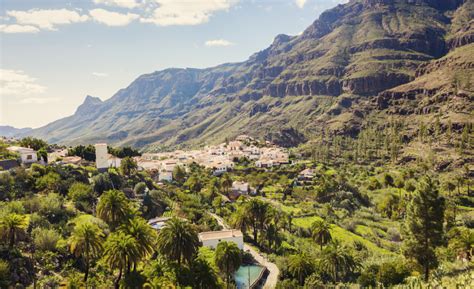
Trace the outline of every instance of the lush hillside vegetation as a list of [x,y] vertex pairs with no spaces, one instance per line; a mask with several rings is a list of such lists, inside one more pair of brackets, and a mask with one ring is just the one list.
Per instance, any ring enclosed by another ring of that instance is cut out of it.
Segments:
[[[219,177],[213,176],[212,171],[193,164],[186,171],[176,166],[173,182],[161,184],[154,181],[155,174],[138,170],[135,162],[128,157],[123,159],[120,168],[101,173],[91,166],[50,164],[46,166],[35,164],[28,169],[21,168],[0,172],[0,279],[2,286],[28,286],[35,283],[42,288],[68,287],[119,288],[233,288],[233,273],[243,263],[255,262],[250,255],[225,242],[215,250],[201,247],[197,239],[197,232],[223,229],[216,216],[220,216],[224,223],[243,232],[245,241],[266,256],[279,267],[278,288],[323,288],[337,284],[368,286],[395,286],[405,287],[425,285],[467,288],[472,285],[474,234],[474,201],[471,163],[461,164],[472,157],[472,137],[468,134],[428,127],[421,130],[417,147],[423,147],[427,154],[407,163],[398,148],[403,141],[400,124],[392,123],[390,129],[380,130],[374,127],[363,131],[357,139],[328,134],[322,138],[293,150],[291,156],[292,164],[267,169],[257,168],[253,161],[238,159],[234,170]],[[226,202],[233,181],[247,181],[257,192],[253,195],[243,195],[234,202]],[[157,233],[146,221],[157,216],[172,217],[164,229]],[[447,154],[457,156],[456,160],[437,167],[436,159]],[[21,143],[50,148],[46,143],[33,139],[25,139]],[[113,148],[113,152],[134,155],[135,150]],[[301,178],[300,173],[304,169],[312,170],[311,177]],[[88,148],[72,147],[71,154],[81,153]],[[4,152],[6,145],[0,145],[0,156],[13,157]]]

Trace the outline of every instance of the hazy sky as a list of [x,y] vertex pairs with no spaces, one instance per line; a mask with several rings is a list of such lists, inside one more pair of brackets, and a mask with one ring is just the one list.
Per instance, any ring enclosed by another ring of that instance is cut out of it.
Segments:
[[190,67],[203,68],[227,62],[243,61],[252,54],[267,47],[276,35],[282,33],[293,35],[300,33],[317,18],[322,11],[346,1],[342,0],[83,0],[70,1],[50,0],[0,0],[0,125],[12,125],[16,127],[38,127],[60,118],[73,114],[78,105],[82,103],[86,95],[97,96],[104,100],[112,96],[115,92],[131,83],[139,75],[170,67]]

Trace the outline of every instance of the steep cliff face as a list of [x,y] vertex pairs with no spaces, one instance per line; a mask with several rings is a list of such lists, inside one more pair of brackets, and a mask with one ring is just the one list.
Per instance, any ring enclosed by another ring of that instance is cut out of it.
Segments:
[[[269,47],[253,55],[246,62],[221,65],[206,69],[169,69],[140,76],[126,88],[119,91],[104,103],[89,96],[74,115],[36,130],[34,134],[56,142],[70,143],[104,141],[141,146],[158,146],[191,145],[220,141],[244,132],[278,141],[288,139],[292,134],[300,143],[327,122],[339,132],[357,133],[357,128],[374,109],[386,109],[395,103],[390,99],[399,97],[399,91],[416,91],[417,98],[429,89],[421,85],[423,77],[435,66],[444,67],[449,63],[463,71],[470,67],[469,61],[451,62],[444,57],[468,47],[473,40],[473,23],[474,0],[353,0],[325,12],[299,36],[278,35]],[[342,99],[350,99],[351,106],[340,105]],[[404,114],[415,111],[398,109]]]

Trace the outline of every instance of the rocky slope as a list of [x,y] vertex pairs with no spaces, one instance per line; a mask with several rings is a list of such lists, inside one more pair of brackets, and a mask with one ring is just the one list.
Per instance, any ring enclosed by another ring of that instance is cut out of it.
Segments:
[[[437,102],[450,102],[457,94],[465,99],[461,111],[469,113],[473,87],[469,84],[473,76],[472,42],[474,38],[474,0],[353,0],[325,12],[299,36],[278,35],[270,47],[253,55],[245,62],[228,64],[206,69],[169,69],[140,76],[126,88],[120,90],[111,98],[104,102],[88,96],[73,116],[65,118],[33,131],[33,135],[45,138],[52,142],[72,144],[102,141],[145,147],[157,147],[194,145],[221,141],[225,138],[245,133],[287,143],[288,138],[303,141],[320,132],[322,125],[340,133],[356,134],[372,114],[383,111],[389,114],[407,115],[419,113],[428,98],[445,93]],[[410,106],[419,106],[410,110],[396,100],[407,98],[415,101]]]

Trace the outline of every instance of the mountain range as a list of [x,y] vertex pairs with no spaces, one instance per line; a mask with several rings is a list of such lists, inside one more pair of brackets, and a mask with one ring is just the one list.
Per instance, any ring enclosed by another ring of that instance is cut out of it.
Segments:
[[14,137],[30,133],[32,130],[32,128],[17,128],[10,126],[0,126],[0,136],[7,137]]
[[383,126],[389,118],[399,118],[414,126],[418,121],[432,121],[437,117],[444,124],[451,120],[455,127],[471,120],[474,76],[474,0],[353,0],[325,12],[298,36],[278,35],[269,47],[252,55],[245,62],[229,63],[205,69],[184,69],[172,68],[143,75],[105,101],[88,95],[73,115],[26,133],[55,143],[74,144],[104,141],[116,145],[130,145],[155,149],[196,146],[208,143],[216,143],[243,133],[267,139],[286,146],[293,146],[317,136],[325,128],[340,134],[356,135],[364,126],[375,123]]

